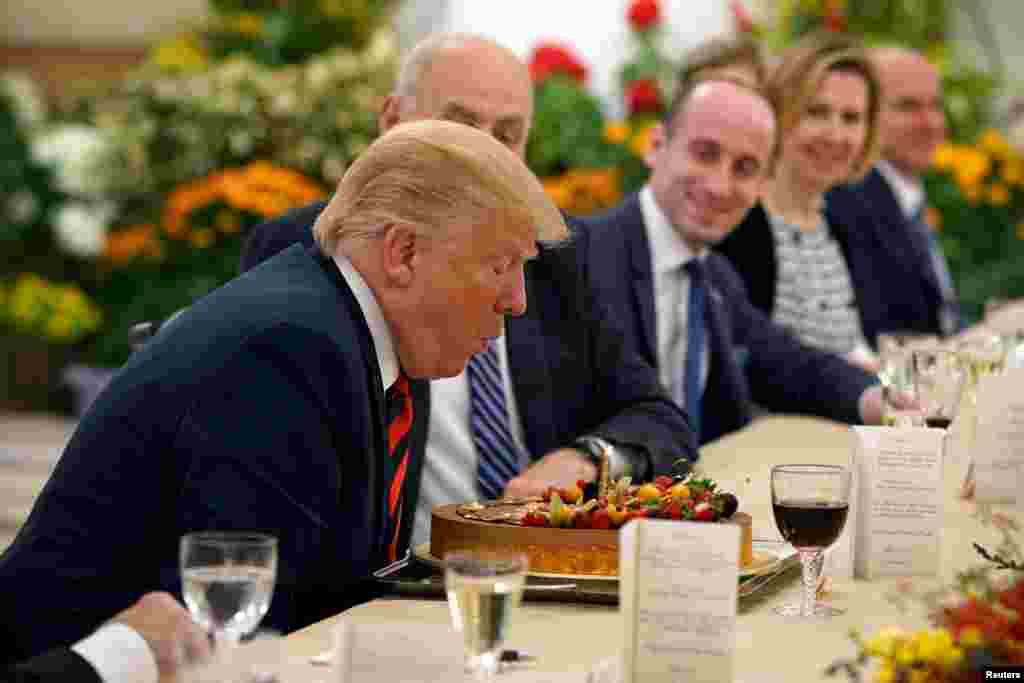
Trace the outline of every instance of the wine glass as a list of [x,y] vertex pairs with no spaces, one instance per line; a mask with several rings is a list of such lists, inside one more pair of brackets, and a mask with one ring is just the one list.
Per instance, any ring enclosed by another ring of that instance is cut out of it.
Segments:
[[911,351],[911,366],[915,397],[924,413],[926,425],[933,428],[948,429],[957,413],[964,390],[967,373],[965,365],[957,352],[946,349],[918,350]]
[[212,634],[217,645],[234,646],[260,623],[270,605],[276,577],[277,551],[277,539],[270,535],[241,532],[198,532],[183,535],[180,545],[180,563],[184,600],[196,622]]
[[776,524],[783,538],[797,549],[802,567],[803,598],[801,603],[777,607],[774,611],[783,616],[810,618],[828,618],[843,613],[843,610],[817,602],[816,594],[823,563],[824,550],[836,541],[842,531],[848,516],[851,484],[851,475],[847,468],[839,466],[805,464],[775,465],[771,471],[770,480],[772,504]]
[[475,680],[487,680],[498,673],[500,666],[500,656],[512,613],[519,604],[525,582],[528,563],[527,555],[516,553],[488,553],[468,551],[455,551],[445,555],[444,559],[446,592],[454,629],[463,633],[465,658],[465,671]]

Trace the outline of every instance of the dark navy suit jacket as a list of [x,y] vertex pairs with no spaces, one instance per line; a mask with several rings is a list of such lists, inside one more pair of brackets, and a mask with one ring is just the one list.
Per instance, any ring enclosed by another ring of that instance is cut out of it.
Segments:
[[890,329],[903,329],[933,334],[942,334],[940,315],[942,304],[942,288],[923,240],[917,240],[889,183],[877,169],[873,169],[860,183],[839,188],[830,193],[830,201],[835,202],[839,211],[848,211],[851,204],[858,202],[869,210],[875,219],[879,232],[879,240],[884,246],[885,255],[889,257],[892,285],[886,287],[889,294],[898,293],[898,299],[891,304],[899,307],[899,318],[893,321]]
[[98,674],[86,660],[70,649],[57,648],[7,669],[0,667],[0,683],[102,683]]
[[[277,582],[265,626],[285,631],[305,626],[365,599],[368,575],[384,563],[387,484],[381,463],[387,460],[386,413],[379,366],[365,319],[333,261],[298,245],[209,294],[167,325],[123,368],[83,418],[12,546],[0,558],[0,662],[10,663],[77,640],[151,590],[179,591],[178,542],[183,533],[199,530],[244,530],[274,533],[279,543]],[[406,508],[403,535],[408,539],[415,503]],[[412,433],[426,432],[421,415]]]
[[[705,262],[711,287],[707,320],[711,358],[710,372],[702,399],[702,420],[700,438],[702,444],[744,426],[751,418],[751,400],[775,411],[813,414],[851,423],[859,422],[858,398],[875,379],[832,354],[812,350],[769,321],[749,300],[741,280],[724,257],[710,251]],[[584,227],[579,234],[580,257],[585,260],[590,283],[604,302],[609,303],[620,320],[624,321],[629,344],[651,363],[658,364],[655,309],[651,253],[638,196],[633,194],[617,207],[600,216],[582,219]]]
[[[890,331],[938,332],[938,306],[930,302],[923,278],[933,271],[929,260],[922,262],[922,256],[911,252],[907,225],[894,226],[872,205],[865,202],[862,190],[842,186],[828,193],[826,204],[826,222],[831,235],[839,245],[850,274],[858,313],[865,339],[872,348],[876,348],[878,334]],[[760,203],[750,211],[744,221],[714,249],[727,257],[743,280],[752,302],[768,316],[772,316],[776,295],[778,264],[776,246],[768,217]]]
[[[696,445],[685,416],[661,388],[655,369],[625,346],[620,325],[584,284],[587,275],[580,270],[573,243],[552,247],[539,244],[539,256],[526,264],[527,312],[522,316],[506,319],[506,339],[509,367],[527,448],[534,460],[555,449],[569,445],[583,434],[598,435],[614,443],[629,446],[647,455],[653,474],[669,473],[678,458],[696,459]],[[294,243],[312,244],[312,225],[325,204],[321,202],[304,207],[255,228],[244,249],[241,266],[244,271]]]

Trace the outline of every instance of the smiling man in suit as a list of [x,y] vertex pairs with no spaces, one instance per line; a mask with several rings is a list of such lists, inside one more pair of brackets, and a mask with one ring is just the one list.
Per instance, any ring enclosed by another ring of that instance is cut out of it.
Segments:
[[[622,332],[583,283],[585,275],[578,270],[572,244],[553,248],[539,244],[539,255],[526,265],[527,314],[507,321],[505,334],[472,360],[466,373],[419,388],[425,410],[429,402],[429,428],[422,474],[410,471],[410,486],[419,487],[414,542],[428,541],[431,510],[437,505],[507,495],[533,495],[552,485],[563,487],[596,477],[595,461],[603,452],[611,456],[614,476],[630,471],[636,478],[670,472],[677,458],[696,459],[695,445],[683,414],[661,390],[656,372],[635,354],[625,351]],[[441,34],[427,38],[412,50],[401,68],[394,94],[388,98],[378,121],[383,131],[405,120],[430,118],[453,119],[485,130],[522,158],[532,119],[532,86],[527,67],[506,48],[478,36]],[[323,204],[313,204],[255,228],[242,255],[243,271],[294,243],[311,241],[311,227]]]
[[776,133],[776,116],[771,104],[757,91],[733,82],[707,81],[681,89],[665,121],[656,128],[647,162],[652,171],[648,185],[602,216],[585,219],[578,246],[592,286],[625,323],[631,347],[659,368],[662,382],[687,413],[704,443],[743,426],[751,419],[751,400],[777,412],[810,413],[848,422],[880,422],[882,394],[873,377],[831,354],[809,349],[773,323],[752,305],[737,273],[722,256],[709,250],[735,227],[757,199],[770,168]]

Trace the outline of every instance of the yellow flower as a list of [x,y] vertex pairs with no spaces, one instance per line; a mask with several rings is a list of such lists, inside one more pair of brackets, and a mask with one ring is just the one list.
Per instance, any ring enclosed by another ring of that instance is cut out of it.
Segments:
[[959,184],[963,187],[975,186],[982,182],[991,169],[991,160],[988,155],[973,149],[965,149],[958,160],[953,172]]
[[1004,206],[1009,203],[1010,197],[1009,189],[1004,185],[1000,183],[995,183],[988,188],[988,196],[990,203],[996,206]]
[[1008,143],[1001,133],[994,129],[987,129],[979,138],[977,142],[979,148],[998,159],[1005,159],[1012,155],[1012,151]]
[[933,164],[937,170],[944,171],[950,170],[954,167],[957,157],[957,150],[955,146],[948,143],[944,143],[937,148],[933,156]]
[[656,124],[652,122],[641,129],[634,134],[629,144],[630,149],[636,156],[641,158],[645,157],[651,147],[653,130]]
[[225,28],[232,32],[251,38],[259,37],[263,33],[264,27],[264,20],[260,15],[246,12],[241,12],[225,19]]
[[974,204],[979,203],[982,197],[982,190],[980,186],[976,184],[968,185],[961,186],[961,191],[964,197],[969,203]]
[[1002,181],[1008,185],[1024,185],[1024,160],[1016,157],[1005,162],[1002,167]]
[[940,663],[948,651],[953,648],[953,638],[946,629],[930,629],[916,634],[913,641],[917,651],[918,658],[928,663]]
[[628,140],[630,135],[630,127],[625,121],[610,121],[605,124],[604,131],[604,138],[608,143],[619,145],[625,144]]
[[46,323],[45,330],[48,337],[58,341],[65,341],[72,337],[74,330],[74,325],[73,321],[70,317],[62,315],[54,315]]
[[209,228],[197,228],[189,234],[189,240],[193,246],[201,249],[210,246],[214,240],[214,231]]
[[193,73],[205,70],[208,65],[208,60],[205,52],[196,39],[190,35],[181,35],[171,40],[162,42],[156,47],[151,56],[151,61],[163,70]]
[[959,646],[966,649],[975,648],[982,644],[983,639],[981,630],[974,626],[968,626],[960,631],[958,641]]
[[930,679],[931,675],[929,670],[925,669],[915,669],[910,672],[909,683],[927,683]]
[[951,670],[959,667],[964,658],[964,651],[959,647],[951,647],[945,654],[940,663],[943,668],[947,670]]
[[918,659],[918,654],[914,643],[912,641],[903,643],[897,650],[894,658],[895,662],[898,667],[909,667],[912,663]]
[[893,666],[889,662],[885,662],[880,667],[876,675],[875,680],[876,683],[894,683],[896,676]]

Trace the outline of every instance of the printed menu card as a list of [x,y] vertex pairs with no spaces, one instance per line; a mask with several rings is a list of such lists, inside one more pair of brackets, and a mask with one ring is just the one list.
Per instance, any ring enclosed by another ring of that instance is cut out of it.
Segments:
[[977,390],[977,422],[974,445],[971,452],[972,474],[975,484],[975,498],[978,502],[995,503],[1013,503],[1017,501],[1018,471],[1024,460],[1024,394],[1020,389],[1024,380],[1024,369],[1013,369],[1000,374],[985,375],[980,378]]
[[943,445],[946,430],[914,427],[895,428],[858,426],[852,428],[855,438],[851,463],[853,488],[848,523],[844,535],[851,533],[852,567],[855,577],[868,579],[883,576],[934,575],[939,571],[943,502]]
[[620,534],[620,610],[624,620],[623,679],[625,683],[652,683],[684,680],[693,683],[732,680],[737,602],[740,529],[737,525],[638,519],[624,526]]

